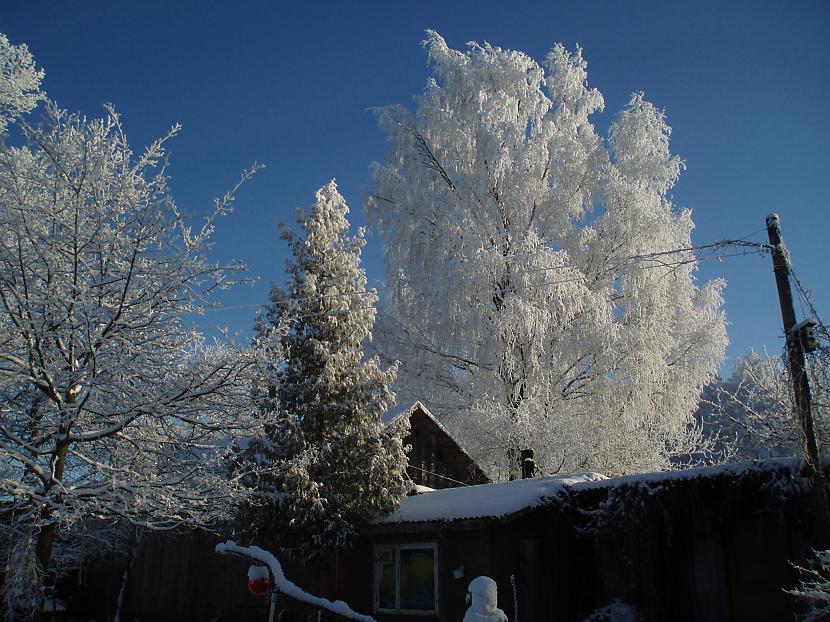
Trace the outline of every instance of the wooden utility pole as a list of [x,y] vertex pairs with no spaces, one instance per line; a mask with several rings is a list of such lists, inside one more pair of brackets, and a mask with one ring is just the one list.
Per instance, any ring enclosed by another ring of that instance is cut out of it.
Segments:
[[772,253],[772,258],[783,323],[789,369],[793,387],[795,412],[804,446],[815,512],[815,535],[817,548],[827,548],[830,544],[830,512],[828,508],[824,474],[816,436],[812,413],[809,380],[806,368],[804,346],[798,330],[793,330],[796,325],[796,320],[790,278],[790,265],[788,252],[781,237],[780,222],[777,214],[771,214],[766,219],[766,226]]

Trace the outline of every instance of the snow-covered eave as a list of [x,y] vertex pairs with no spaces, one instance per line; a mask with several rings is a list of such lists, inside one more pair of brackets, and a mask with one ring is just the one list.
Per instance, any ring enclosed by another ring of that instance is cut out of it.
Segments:
[[365,527],[362,532],[368,535],[396,534],[401,533],[416,534],[449,530],[456,531],[471,531],[508,523],[520,518],[538,508],[547,504],[548,499],[540,499],[539,503],[521,508],[508,514],[500,516],[483,516],[466,518],[425,520],[379,523],[373,523]]
[[412,497],[403,497],[398,508],[389,515],[377,519],[364,531],[373,533],[391,531],[424,531],[445,529],[451,525],[453,529],[477,528],[484,523],[504,523],[509,522],[548,502],[549,498],[554,497],[564,492],[569,484],[604,478],[597,473],[578,473],[558,476],[552,476],[437,490]]
[[372,523],[364,527],[360,532],[364,535],[407,534],[433,533],[444,531],[469,531],[483,529],[503,522],[507,522],[506,518],[492,517],[479,517],[477,518],[447,519],[396,522],[384,523]]

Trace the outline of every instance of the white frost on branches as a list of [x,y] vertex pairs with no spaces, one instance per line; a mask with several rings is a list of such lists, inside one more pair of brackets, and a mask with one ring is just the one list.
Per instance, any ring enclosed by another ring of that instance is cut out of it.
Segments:
[[323,609],[341,617],[359,622],[377,622],[374,618],[354,611],[342,600],[333,601],[310,594],[286,578],[280,562],[272,553],[257,546],[250,546],[246,547],[237,545],[234,541],[230,540],[226,542],[217,544],[215,548],[216,553],[223,554],[234,554],[258,561],[267,565],[274,580],[276,591],[309,605]]
[[[21,121],[21,145],[14,147],[0,144],[0,517],[0,548],[4,564],[29,551],[28,567],[39,577],[55,568],[67,543],[118,522],[162,529],[183,525],[203,525],[227,518],[243,487],[227,477],[221,462],[230,437],[254,431],[258,423],[250,414],[250,372],[256,363],[251,352],[228,345],[207,345],[183,316],[204,309],[211,291],[231,285],[244,266],[212,264],[206,259],[215,217],[230,210],[233,192],[220,199],[202,229],[188,228],[167,190],[164,143],[177,129],[139,154],[132,153],[117,115],[111,109],[103,119],[87,120],[48,103],[42,127]],[[24,110],[33,100],[22,97],[14,110]],[[18,49],[25,67],[31,59]]]
[[[731,369],[731,375],[726,378],[719,378],[704,389],[699,416],[707,433],[717,434],[721,445],[731,445],[731,460],[750,460],[784,456],[799,456],[803,454],[800,432],[793,411],[792,393],[789,384],[789,377],[782,363],[780,356],[760,355],[750,350],[746,355],[737,359]],[[814,413],[821,432],[827,426],[819,409]]]
[[34,60],[25,44],[17,45],[11,44],[5,34],[0,33],[0,137],[4,134],[8,124],[12,122],[21,115],[31,111],[44,96],[39,89],[44,73],[42,69],[36,69]]
[[830,550],[815,551],[815,559],[811,562],[811,567],[807,568],[796,566],[796,570],[800,573],[801,577],[797,586],[787,592],[796,597],[802,609],[796,617],[799,622],[819,622],[830,618]]
[[392,146],[385,164],[377,164],[367,209],[385,241],[389,297],[377,331],[388,358],[402,361],[399,389],[405,400],[422,399],[433,408],[498,479],[518,470],[518,449],[533,447],[543,474],[563,470],[595,470],[611,474],[666,468],[673,452],[684,452],[699,436],[689,428],[702,385],[716,372],[727,342],[719,281],[699,288],[694,279],[694,257],[691,250],[654,254],[690,248],[693,225],[689,210],[676,210],[668,198],[683,163],[669,152],[669,129],[662,112],[636,93],[611,126],[607,147],[588,119],[605,105],[599,92],[586,86],[587,72],[580,48],[574,54],[557,44],[542,66],[523,53],[472,43],[466,53],[451,49],[439,35],[431,31],[425,44],[433,72],[414,115],[398,105],[381,109],[378,116]]

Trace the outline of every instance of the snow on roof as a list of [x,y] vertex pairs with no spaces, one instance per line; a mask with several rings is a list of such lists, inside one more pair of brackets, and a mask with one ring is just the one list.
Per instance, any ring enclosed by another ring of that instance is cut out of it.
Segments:
[[408,496],[427,493],[433,492],[437,489],[413,483],[412,483],[409,490],[407,494]]
[[384,429],[390,426],[400,418],[405,415],[409,416],[419,407],[434,419],[426,408],[420,401],[417,401],[409,407],[397,406],[387,411],[381,419]]
[[758,473],[766,471],[787,470],[797,473],[805,466],[804,460],[784,457],[714,465],[667,471],[635,474],[600,480],[580,482],[572,486],[572,491],[580,491],[601,488],[605,489],[624,486],[651,485],[658,485],[671,481],[676,481],[698,479],[709,479],[727,476],[739,477],[752,473]]
[[654,487],[672,481],[726,477],[740,477],[748,474],[785,469],[797,474],[804,466],[804,460],[788,458],[777,458],[679,470],[637,474],[612,478],[591,472],[517,480],[506,482],[437,490],[403,498],[397,510],[386,517],[376,520],[374,524],[391,524],[459,520],[483,518],[505,518],[523,509],[541,506],[549,502],[560,492],[566,490],[575,492],[596,489],[611,489],[616,487],[645,485]]
[[516,480],[507,482],[443,489],[403,498],[397,510],[391,514],[376,521],[375,524],[389,524],[438,521],[446,521],[481,518],[504,518],[520,510],[541,505],[546,498],[552,497],[569,486],[579,483],[601,480],[604,476],[594,473],[577,473],[565,475]]

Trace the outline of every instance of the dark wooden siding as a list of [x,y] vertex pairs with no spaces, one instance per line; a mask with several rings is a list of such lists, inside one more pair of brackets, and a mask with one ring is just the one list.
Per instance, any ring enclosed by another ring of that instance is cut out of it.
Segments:
[[436,421],[416,404],[409,416],[410,424],[410,432],[404,442],[411,447],[408,459],[410,466],[407,471],[409,476],[414,483],[436,489],[486,483],[490,480],[472,459]]

